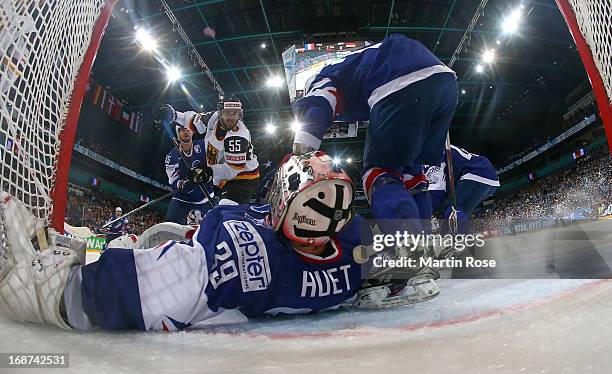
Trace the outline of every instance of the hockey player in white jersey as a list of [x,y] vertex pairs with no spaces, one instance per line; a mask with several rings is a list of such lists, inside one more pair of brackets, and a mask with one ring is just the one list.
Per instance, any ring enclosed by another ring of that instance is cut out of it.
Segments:
[[193,111],[177,112],[169,105],[165,105],[160,108],[160,120],[167,122],[173,122],[194,132],[205,135],[204,139],[206,150],[206,157],[207,165],[212,169],[214,185],[221,189],[221,197],[243,204],[249,203],[252,196],[257,188],[259,176],[259,165],[253,147],[249,130],[242,121],[242,105],[239,99],[232,97],[227,97],[219,101],[217,111],[213,112],[198,113]]
[[[426,268],[395,268],[375,279],[375,285],[362,288],[363,281],[371,272],[374,261],[357,261],[354,252],[362,247],[361,236],[365,221],[352,212],[353,186],[349,176],[341,169],[334,166],[330,157],[320,151],[302,156],[293,156],[279,168],[270,193],[270,206],[251,206],[221,203],[208,212],[190,241],[168,241],[149,249],[107,249],[95,263],[81,265],[72,249],[55,245],[42,252],[36,251],[30,241],[41,224],[19,201],[5,193],[0,193],[0,226],[8,239],[0,241],[0,311],[13,319],[85,330],[97,327],[104,329],[176,330],[186,328],[229,309],[236,309],[248,317],[283,314],[304,314],[333,309],[347,303],[355,307],[385,307],[423,301],[437,296],[436,272]],[[414,252],[412,256],[421,257],[422,253]]]

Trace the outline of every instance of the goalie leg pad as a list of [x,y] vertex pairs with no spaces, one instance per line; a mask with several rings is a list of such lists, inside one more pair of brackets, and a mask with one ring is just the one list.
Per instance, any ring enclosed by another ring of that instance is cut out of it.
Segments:
[[50,323],[66,329],[70,328],[66,322],[62,319],[60,311],[61,301],[70,267],[78,263],[77,256],[73,250],[53,245],[41,253],[35,249],[31,239],[40,235],[44,222],[32,215],[23,204],[9,194],[0,191],[0,312],[15,320],[39,323]]
[[0,280],[0,309],[14,320],[39,323],[50,323],[64,329],[71,329],[62,317],[60,310],[62,298],[70,268],[78,262],[75,252],[69,249],[57,248],[53,247],[46,250],[29,262],[22,261],[12,268],[4,279]]
[[[0,232],[4,233],[5,237],[0,239],[6,241],[5,247],[11,245],[13,250],[2,253],[2,256],[11,257],[15,264],[22,261],[29,261],[36,256],[36,251],[31,241],[44,227],[44,220],[37,218],[30,212],[24,204],[9,194],[4,192],[0,191]],[[0,278],[3,272],[2,263],[0,263]],[[0,251],[3,245],[0,241]]]

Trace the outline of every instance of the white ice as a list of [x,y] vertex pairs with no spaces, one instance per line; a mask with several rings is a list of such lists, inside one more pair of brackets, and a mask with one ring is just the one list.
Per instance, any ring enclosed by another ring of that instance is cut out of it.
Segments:
[[0,352],[70,352],[70,372],[102,373],[143,372],[201,373],[270,372],[289,373],[293,372],[370,373],[404,372],[421,373],[612,373],[612,281],[563,279],[517,280],[510,279],[468,280],[443,279],[439,281],[441,293],[436,299],[417,305],[380,311],[344,311],[311,316],[283,318],[268,318],[246,322],[244,318],[230,312],[194,330],[171,333],[111,332],[68,332],[49,327],[27,325],[0,319]]

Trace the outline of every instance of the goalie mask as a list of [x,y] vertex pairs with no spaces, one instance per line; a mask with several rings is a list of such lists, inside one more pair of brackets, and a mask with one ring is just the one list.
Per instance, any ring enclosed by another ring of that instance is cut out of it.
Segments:
[[352,217],[353,185],[351,178],[343,170],[332,165],[332,159],[322,151],[316,151],[300,156],[293,155],[284,163],[280,167],[273,182],[268,195],[268,201],[270,205],[270,222],[276,231],[282,231],[283,235],[292,242],[304,245],[320,246],[326,243],[334,236],[345,227]]

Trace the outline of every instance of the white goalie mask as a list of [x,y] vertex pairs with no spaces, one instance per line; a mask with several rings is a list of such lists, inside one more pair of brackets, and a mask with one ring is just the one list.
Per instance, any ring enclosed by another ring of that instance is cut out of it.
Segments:
[[284,163],[280,167],[272,184],[268,198],[270,205],[270,221],[275,230],[281,231],[285,237],[295,243],[306,245],[320,246],[328,242],[333,236],[344,228],[353,216],[352,208],[353,198],[353,184],[351,178],[341,168],[333,166],[331,158],[323,152],[317,151],[300,156],[293,155]]

